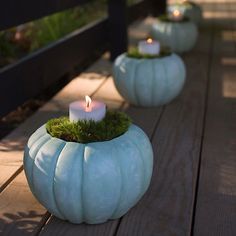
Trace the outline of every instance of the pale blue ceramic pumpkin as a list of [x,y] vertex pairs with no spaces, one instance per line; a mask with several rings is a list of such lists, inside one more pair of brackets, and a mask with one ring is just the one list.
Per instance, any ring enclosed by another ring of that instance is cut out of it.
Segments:
[[197,40],[198,34],[198,32],[196,24],[190,21],[176,22],[162,21],[158,21],[152,25],[151,31],[150,33],[154,39],[158,40],[161,44],[170,47],[172,51],[179,53],[187,52],[188,51],[192,49],[195,45]]
[[132,104],[140,106],[149,107],[162,105],[168,103],[178,96],[182,89],[184,84],[186,75],[186,71],[185,66],[181,58],[177,54],[172,53],[171,55],[159,58],[151,59],[137,59],[129,57],[125,54],[120,55],[114,62],[113,72],[114,82],[118,91],[126,100]]
[[184,3],[172,4],[168,5],[167,10],[169,12],[171,12],[177,9],[186,17],[187,17],[192,21],[197,24],[200,24],[202,20],[203,16],[202,15],[202,11],[201,7],[194,3],[190,2],[188,2]]
[[25,150],[24,161],[24,168],[30,189],[41,204],[45,206],[49,212],[62,219],[68,220],[73,223],[77,223],[86,222],[92,224],[105,222],[109,219],[115,219],[120,217],[136,204],[146,191],[149,185],[152,173],[153,165],[153,154],[151,145],[149,139],[141,129],[134,125],[131,125],[126,133],[109,141],[99,142],[84,144],[68,142],[52,137],[48,134],[44,125],[31,135]]

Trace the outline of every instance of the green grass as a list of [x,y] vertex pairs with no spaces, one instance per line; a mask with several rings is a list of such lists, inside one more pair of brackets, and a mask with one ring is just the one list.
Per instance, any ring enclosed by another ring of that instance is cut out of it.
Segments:
[[89,3],[81,7],[77,7],[45,17],[41,19],[34,21],[28,28],[26,32],[26,36],[31,42],[30,51],[34,51],[51,43],[63,37],[77,29],[80,28],[89,23],[105,16],[106,10],[106,5],[105,0],[95,1],[97,0],[93,0]]
[[[15,40],[14,38],[17,31],[17,27],[4,31],[0,32],[0,67],[10,64],[16,61],[30,53],[48,45],[49,44],[67,35],[75,30],[80,28],[92,22],[101,18],[107,14],[107,0],[91,0],[88,4],[57,13],[26,24],[24,25],[24,29],[22,32],[22,36],[21,40]],[[128,6],[138,1],[136,0],[128,0]]]
[[15,34],[14,30],[10,29],[12,30],[4,31],[0,32],[0,67],[10,64],[16,61],[19,55],[20,55],[25,52],[24,42],[22,43],[20,47],[19,46],[17,42],[13,42],[13,37],[11,36]]
[[78,7],[54,14],[32,22],[30,22],[24,25],[24,30],[21,31],[21,39],[16,41],[15,36],[17,31],[17,27],[12,28],[8,30],[0,32],[0,67],[2,67],[16,61],[30,53],[35,51],[50,44],[76,30],[92,22],[105,16],[106,12],[106,5],[105,0],[91,0],[90,3],[80,7]]
[[160,21],[174,23],[179,23],[186,22],[190,21],[188,17],[184,16],[180,21],[177,21],[170,19],[168,15],[166,14],[159,16],[158,19]]
[[70,122],[69,117],[62,117],[54,119],[49,120],[46,125],[47,132],[53,137],[54,137],[70,142],[86,143],[93,142],[107,141],[117,137],[125,133],[128,129],[131,123],[131,119],[124,113],[115,111],[107,111],[105,118],[101,121],[97,122],[90,120],[89,121],[83,120],[76,122]]
[[136,47],[131,48],[127,53],[127,56],[132,58],[139,59],[153,59],[160,58],[171,55],[172,52],[171,51],[168,47],[161,47],[160,54],[156,55],[143,54],[139,53],[138,48]]

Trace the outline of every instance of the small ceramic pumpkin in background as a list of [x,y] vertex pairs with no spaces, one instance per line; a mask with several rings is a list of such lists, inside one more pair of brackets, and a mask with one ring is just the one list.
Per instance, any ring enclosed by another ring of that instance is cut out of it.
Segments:
[[153,165],[153,154],[151,145],[148,138],[141,129],[136,126],[131,124],[126,132],[120,136],[108,141],[100,142],[93,142],[85,144],[76,142],[70,142],[57,138],[51,136],[47,131],[45,125],[40,128],[31,136],[25,149],[24,162],[24,167],[29,186],[32,192],[41,204],[47,208],[49,212],[61,219],[68,220],[73,223],[79,223],[84,222],[92,224],[105,222],[109,219],[115,219],[120,217],[136,204],[146,191],[149,185],[152,173]]
[[181,58],[177,55],[173,53],[155,58],[133,58],[126,53],[121,55],[115,60],[113,68],[113,76],[115,85],[120,94],[129,102],[132,104],[145,107],[149,107],[163,105],[168,103],[178,96],[182,89],[185,82],[186,72],[185,65]]
[[171,48],[172,51],[177,53],[181,53],[189,51],[195,46],[197,40],[198,34],[197,25],[186,18],[185,18],[181,21],[172,21],[167,18],[169,17],[161,17],[152,25],[150,34],[153,38],[157,40],[162,44]]
[[197,24],[200,24],[203,18],[202,14],[203,15],[201,7],[195,3],[191,1],[182,1],[184,2],[176,3],[175,3],[168,5],[167,10],[169,12],[171,12],[177,9],[186,17],[187,17],[192,21]]

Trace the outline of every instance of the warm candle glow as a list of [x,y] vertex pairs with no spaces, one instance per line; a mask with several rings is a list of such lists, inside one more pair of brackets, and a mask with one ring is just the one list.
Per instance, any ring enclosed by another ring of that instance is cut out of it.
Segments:
[[87,112],[91,111],[91,105],[92,101],[90,97],[87,95],[85,97],[86,106],[85,109]]
[[149,44],[153,43],[153,39],[151,38],[149,38],[146,40],[148,44]]
[[91,101],[93,100],[88,96],[86,94],[85,99],[72,102],[69,106],[69,116],[70,122],[76,122],[80,120],[91,120],[96,121],[96,122],[101,120],[105,117],[106,113],[106,105],[102,102],[100,102],[95,100]]
[[140,54],[141,54],[158,55],[160,51],[160,43],[157,41],[152,39],[152,38],[149,37],[145,40],[143,40],[139,41],[138,46],[138,50]]
[[21,32],[17,31],[14,36],[15,40],[17,41],[21,39],[22,37],[22,36]]
[[174,10],[173,13],[174,17],[179,17],[181,14],[179,10]]

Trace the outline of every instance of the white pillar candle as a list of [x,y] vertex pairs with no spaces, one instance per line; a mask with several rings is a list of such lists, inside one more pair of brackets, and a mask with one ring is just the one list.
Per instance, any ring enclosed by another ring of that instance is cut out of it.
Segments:
[[177,9],[174,10],[169,13],[169,19],[175,21],[181,21],[183,18],[183,14]]
[[154,40],[150,38],[146,39],[148,40],[143,40],[138,43],[138,50],[140,54],[141,54],[158,55],[160,52],[160,44],[159,42]]
[[76,122],[79,120],[91,120],[98,121],[102,120],[105,116],[106,112],[106,107],[104,103],[97,101],[92,101],[90,97],[89,96],[85,96],[85,100],[83,101],[81,100],[73,102],[69,105],[69,118],[71,122]]

